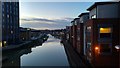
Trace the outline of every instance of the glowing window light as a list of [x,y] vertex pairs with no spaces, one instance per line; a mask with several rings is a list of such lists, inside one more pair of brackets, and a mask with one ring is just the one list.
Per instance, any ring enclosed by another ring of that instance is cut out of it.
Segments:
[[100,28],[100,33],[111,33],[111,28]]
[[3,42],[4,44],[5,47],[7,42],[6,41]]
[[2,42],[0,42],[0,47],[2,47]]

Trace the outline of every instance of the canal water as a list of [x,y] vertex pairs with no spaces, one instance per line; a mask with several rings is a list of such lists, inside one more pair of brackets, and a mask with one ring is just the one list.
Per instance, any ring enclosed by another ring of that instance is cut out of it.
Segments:
[[34,47],[26,49],[20,50],[21,51],[16,51],[11,54],[12,53],[7,54],[8,57],[9,55],[9,60],[8,60],[3,63],[3,66],[18,66],[22,67],[27,66],[69,66],[69,64],[66,53],[65,52],[64,47],[60,42],[60,40],[53,37],[54,36],[49,35],[49,36],[48,40],[41,45]]

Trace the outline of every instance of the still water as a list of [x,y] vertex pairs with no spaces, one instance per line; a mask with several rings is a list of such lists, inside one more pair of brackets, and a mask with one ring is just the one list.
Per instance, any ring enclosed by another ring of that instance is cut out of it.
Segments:
[[42,45],[27,49],[19,50],[21,51],[15,51],[17,52],[10,54],[6,54],[9,55],[9,60],[3,63],[4,66],[8,65],[19,66],[69,66],[69,61],[68,63],[67,57],[65,52],[64,47],[60,42],[60,40],[53,37],[54,36],[49,35],[49,37],[47,41],[42,44]]

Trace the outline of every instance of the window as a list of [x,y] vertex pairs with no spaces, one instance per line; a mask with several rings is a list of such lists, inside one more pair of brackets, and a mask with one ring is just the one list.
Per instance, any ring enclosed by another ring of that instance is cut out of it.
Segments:
[[11,34],[13,34],[13,31],[11,31]]
[[86,38],[86,44],[87,42],[86,49],[87,47],[90,51],[91,47],[90,49],[91,45],[91,37],[90,39],[91,35],[91,26],[87,26],[86,28],[86,32],[85,35],[86,33],[85,37],[86,36],[85,40]]
[[6,46],[7,42],[5,41],[3,41],[4,46]]
[[12,8],[10,4],[10,13],[12,13]]
[[96,15],[95,14],[91,16],[91,19],[96,18]]
[[4,29],[4,25],[2,25],[3,27]]
[[91,32],[91,26],[88,26],[87,28],[87,32]]
[[2,9],[4,13],[4,6]]
[[90,49],[92,48],[90,48],[91,46],[91,42],[87,42],[87,48]]
[[74,22],[71,22],[72,27],[74,24]]
[[111,51],[111,45],[109,44],[100,44],[100,52],[103,53],[110,53]]
[[2,6],[4,6],[4,2],[2,2]]
[[3,12],[3,16],[4,18],[4,14]]
[[91,26],[89,26],[88,25],[87,30],[91,30]]
[[4,23],[4,18],[2,19],[3,21]]
[[83,23],[83,21],[80,22]]
[[100,33],[111,33],[111,28],[100,28]]
[[75,25],[77,25],[77,21],[75,21]]
[[2,41],[0,41],[0,47],[2,47]]
[[6,8],[7,12],[8,14],[9,12],[9,8],[8,4]]
[[7,18],[9,18],[9,15],[7,13]]
[[112,34],[111,30],[112,31],[110,27],[106,28],[108,27],[104,28],[100,28],[100,30],[99,28],[100,38],[111,38],[111,32]]

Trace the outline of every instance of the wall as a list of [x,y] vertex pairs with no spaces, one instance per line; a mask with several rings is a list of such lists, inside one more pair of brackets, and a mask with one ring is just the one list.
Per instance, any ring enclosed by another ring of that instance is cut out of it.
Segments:
[[87,14],[80,17],[80,23],[86,23],[86,22],[89,18],[89,14]]
[[89,18],[89,14],[86,14],[80,17],[80,22],[83,23],[83,37],[84,35],[83,39],[84,43],[83,42],[84,46],[84,55],[86,55],[85,51],[86,49],[86,39],[85,41],[86,35],[85,37],[86,33],[85,31],[86,27],[85,24]]
[[96,10],[98,9],[95,8],[93,9],[89,12],[89,16],[90,20],[92,15],[96,15]]
[[109,4],[105,5],[101,5],[97,6],[97,18],[118,18],[118,4]]
[[119,11],[119,5],[117,4],[108,4],[104,5],[99,5],[94,8],[90,11],[90,15],[89,16],[91,20],[91,16],[96,14],[96,18],[118,18],[119,17],[120,19],[119,13],[118,9]]

